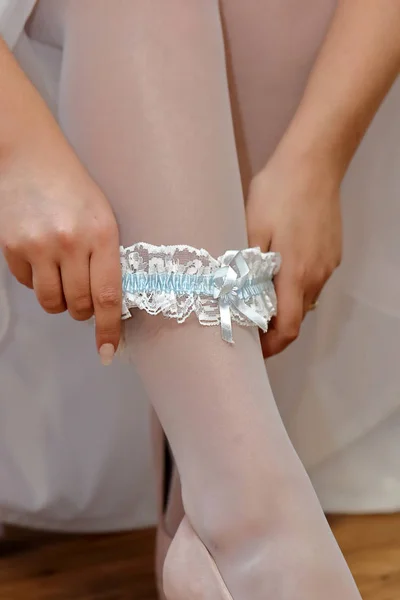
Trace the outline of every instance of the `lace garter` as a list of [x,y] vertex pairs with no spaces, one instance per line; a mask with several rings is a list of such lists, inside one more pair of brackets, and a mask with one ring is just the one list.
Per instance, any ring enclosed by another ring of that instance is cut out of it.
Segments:
[[239,251],[228,251],[217,259],[213,258],[206,250],[183,245],[165,246],[156,246],[142,242],[126,248],[120,247],[123,292],[122,319],[130,318],[132,308],[139,308],[153,315],[161,313],[166,317],[173,318],[182,323],[194,312],[202,325],[221,325],[222,339],[233,344],[232,321],[245,326],[257,326],[267,332],[269,320],[276,314],[277,306],[273,278],[280,268],[280,255],[272,252],[262,253],[260,248],[250,248]]

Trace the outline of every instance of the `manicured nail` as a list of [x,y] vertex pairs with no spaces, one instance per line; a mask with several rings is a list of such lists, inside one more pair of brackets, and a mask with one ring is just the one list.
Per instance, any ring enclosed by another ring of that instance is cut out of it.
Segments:
[[115,352],[114,346],[110,343],[106,343],[101,346],[99,350],[99,354],[100,356],[101,362],[104,366],[108,366],[112,363]]

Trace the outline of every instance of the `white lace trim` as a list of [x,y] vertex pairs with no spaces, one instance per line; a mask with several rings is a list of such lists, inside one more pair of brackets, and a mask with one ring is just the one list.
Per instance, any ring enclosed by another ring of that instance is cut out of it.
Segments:
[[[225,264],[228,252],[217,259],[213,258],[206,250],[184,245],[164,246],[156,246],[142,242],[126,248],[120,247],[120,253],[123,279],[134,273],[136,277],[141,274],[145,277],[166,274],[175,274],[199,276],[199,281],[212,275]],[[153,315],[162,314],[166,317],[175,319],[181,324],[194,312],[202,325],[217,325],[221,323],[219,301],[213,297],[194,290],[188,293],[181,291],[143,289],[139,291],[123,291],[122,319],[131,317],[131,309],[138,308]],[[280,265],[280,256],[276,253],[262,253],[259,248],[250,248],[240,251],[250,270],[249,278],[258,285],[258,292],[254,292],[243,300],[247,306],[256,311],[268,322],[276,313],[276,297],[272,278],[278,272]],[[230,306],[232,320],[244,325],[255,325],[234,306]]]

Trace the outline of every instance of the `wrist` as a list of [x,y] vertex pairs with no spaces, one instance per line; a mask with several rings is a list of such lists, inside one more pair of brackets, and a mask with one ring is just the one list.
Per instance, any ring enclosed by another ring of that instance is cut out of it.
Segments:
[[276,151],[278,155],[284,156],[286,161],[299,166],[307,171],[311,170],[315,173],[319,173],[340,185],[350,163],[361,136],[358,132],[355,124],[347,126],[345,117],[337,115],[323,120],[317,116],[311,117],[299,110],[283,137]]
[[340,167],[329,152],[317,151],[315,146],[304,144],[296,138],[287,136],[283,138],[269,161],[252,182],[255,187],[259,186],[260,191],[253,194],[255,198],[265,197],[274,193],[281,188],[282,182],[286,182],[285,189],[294,191],[288,195],[296,202],[303,200],[308,202],[312,197],[319,202],[324,199],[336,201],[340,196],[340,187],[345,170]]
[[54,156],[55,148],[57,148],[57,140],[53,134],[51,127],[47,126],[38,128],[35,123],[27,124],[22,120],[14,118],[12,123],[10,118],[10,121],[6,127],[0,127],[0,163],[3,167],[8,164],[14,164],[27,159],[28,164],[35,164],[43,154],[50,156]]

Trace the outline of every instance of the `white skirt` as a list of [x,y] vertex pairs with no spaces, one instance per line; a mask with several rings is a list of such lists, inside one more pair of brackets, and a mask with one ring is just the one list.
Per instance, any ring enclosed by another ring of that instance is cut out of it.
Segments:
[[[294,444],[310,474],[325,510],[341,512],[388,511],[400,509],[400,373],[397,365],[400,352],[400,218],[398,152],[400,145],[400,84],[396,85],[380,110],[347,175],[343,192],[343,209],[345,225],[345,261],[324,291],[318,310],[308,316],[299,340],[286,353],[269,361],[269,372],[279,408]],[[133,368],[118,363],[107,369],[101,368],[94,350],[93,330],[88,326],[73,322],[67,315],[47,316],[38,305],[32,292],[17,284],[0,261],[0,520],[43,528],[71,531],[98,531],[133,528],[154,522],[155,514],[147,399]],[[61,51],[29,40],[21,30],[34,2],[27,0],[19,13],[19,25],[3,24],[0,2],[0,27],[11,46],[18,39],[14,51],[22,66],[54,110],[56,103]]]

